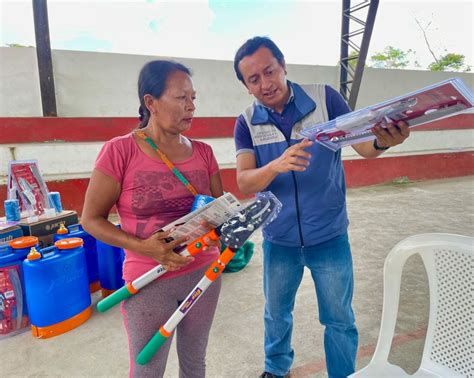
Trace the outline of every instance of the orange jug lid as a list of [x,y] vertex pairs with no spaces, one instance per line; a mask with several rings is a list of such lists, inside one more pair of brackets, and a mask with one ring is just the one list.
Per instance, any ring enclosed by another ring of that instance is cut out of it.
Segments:
[[29,248],[37,245],[38,243],[38,238],[34,236],[24,236],[22,237],[16,238],[10,241],[9,244],[11,248],[16,249],[20,249]]
[[67,238],[56,241],[54,244],[59,250],[71,249],[79,247],[83,245],[83,240],[80,238],[75,237],[71,238]]

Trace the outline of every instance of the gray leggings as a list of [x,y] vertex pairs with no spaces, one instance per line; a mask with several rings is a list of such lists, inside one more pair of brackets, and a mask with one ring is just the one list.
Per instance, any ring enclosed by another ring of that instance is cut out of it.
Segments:
[[[143,366],[135,362],[136,357],[149,340],[169,318],[202,277],[208,266],[175,278],[156,281],[147,285],[138,293],[122,303],[121,310],[128,336],[130,357],[130,377],[163,377],[165,370],[170,347],[174,332],[147,364]],[[210,329],[216,308],[221,286],[221,277],[218,277],[199,299],[177,327],[177,350],[179,362],[180,378],[205,378],[205,359]]]

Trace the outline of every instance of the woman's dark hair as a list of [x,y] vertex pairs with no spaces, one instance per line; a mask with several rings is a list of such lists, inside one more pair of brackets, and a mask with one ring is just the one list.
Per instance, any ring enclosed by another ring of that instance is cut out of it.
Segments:
[[167,79],[173,72],[180,71],[185,73],[191,75],[190,69],[180,63],[166,60],[156,60],[146,63],[143,67],[140,72],[138,80],[138,94],[140,102],[139,113],[140,124],[138,128],[143,128],[147,126],[150,117],[150,113],[144,102],[144,95],[149,94],[155,98],[160,98],[166,87]]
[[244,57],[249,56],[253,54],[261,47],[265,47],[269,49],[280,64],[280,65],[284,66],[285,62],[283,53],[271,39],[267,37],[257,36],[247,40],[237,51],[234,58],[234,70],[236,74],[238,79],[245,85],[243,77],[238,67],[240,62]]

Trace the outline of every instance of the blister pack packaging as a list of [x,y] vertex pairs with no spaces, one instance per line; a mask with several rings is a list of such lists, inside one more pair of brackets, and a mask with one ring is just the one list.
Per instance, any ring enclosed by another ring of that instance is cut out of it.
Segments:
[[377,123],[383,127],[390,123],[395,123],[399,121],[405,121],[409,127],[414,127],[467,112],[473,112],[474,100],[474,95],[471,89],[459,78],[452,78],[410,93],[349,113],[345,114],[327,122],[311,126],[300,131],[300,135],[321,144],[334,151],[346,146],[375,139],[372,129]]

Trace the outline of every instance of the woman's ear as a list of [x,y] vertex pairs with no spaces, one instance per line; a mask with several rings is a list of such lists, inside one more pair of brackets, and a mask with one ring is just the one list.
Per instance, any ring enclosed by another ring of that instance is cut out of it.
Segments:
[[146,107],[150,113],[151,114],[155,113],[154,106],[154,98],[153,96],[149,94],[145,94],[144,97],[144,103]]

